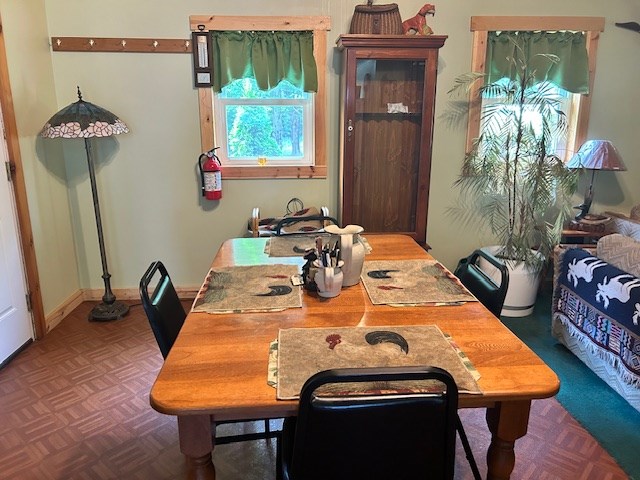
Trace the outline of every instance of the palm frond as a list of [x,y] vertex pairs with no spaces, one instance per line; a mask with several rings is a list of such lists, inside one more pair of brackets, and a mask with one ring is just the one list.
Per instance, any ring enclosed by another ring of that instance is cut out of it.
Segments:
[[[458,220],[488,230],[503,247],[502,255],[535,269],[541,268],[543,260],[537,252],[547,256],[558,241],[564,223],[571,213],[570,200],[576,188],[578,172],[567,169],[559,158],[549,150],[554,138],[567,131],[567,120],[554,89],[546,83],[537,84],[532,64],[517,59],[526,57],[518,54],[510,60],[519,74],[514,80],[494,82],[479,87],[480,94],[487,100],[481,113],[481,134],[474,142],[471,150],[465,157],[460,175],[454,184],[460,193],[457,206],[447,211]],[[458,78],[450,93],[468,92],[468,86],[480,78],[480,74],[465,74]],[[534,123],[524,111],[537,113],[542,120]],[[554,55],[537,55],[551,62],[558,61]]]
[[484,73],[471,72],[460,75],[454,81],[454,86],[448,91],[448,95],[455,95],[468,94],[475,83],[480,79],[485,77]]

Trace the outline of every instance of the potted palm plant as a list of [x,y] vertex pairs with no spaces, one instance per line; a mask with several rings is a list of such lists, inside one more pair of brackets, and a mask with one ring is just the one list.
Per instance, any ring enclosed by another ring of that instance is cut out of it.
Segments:
[[[503,315],[522,316],[532,312],[540,274],[547,258],[559,241],[563,225],[571,213],[571,197],[577,186],[577,172],[566,168],[563,162],[554,152],[555,141],[567,130],[567,122],[554,87],[550,83],[536,81],[529,61],[513,60],[517,73],[514,79],[503,79],[480,87],[480,97],[486,100],[482,110],[480,135],[474,141],[463,162],[461,173],[455,183],[460,191],[458,204],[450,210],[460,219],[491,231],[498,245],[489,249],[493,254],[504,261],[510,269],[510,281]],[[468,91],[473,83],[481,79],[484,75],[472,73],[459,76],[449,94]],[[517,299],[523,295],[521,280],[533,291],[526,298]],[[557,56],[541,55],[548,61],[557,61]]]

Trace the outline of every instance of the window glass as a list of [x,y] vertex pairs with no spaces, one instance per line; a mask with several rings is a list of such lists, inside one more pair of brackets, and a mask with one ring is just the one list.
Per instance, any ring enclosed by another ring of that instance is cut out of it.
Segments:
[[[561,107],[567,116],[567,126],[566,145],[560,143],[557,147],[557,155],[567,161],[586,139],[591,99],[593,92],[593,81],[596,69],[595,59],[598,46],[598,39],[604,30],[605,18],[601,17],[505,16],[471,16],[471,30],[473,31],[472,72],[484,72],[487,65],[487,45],[490,32],[516,32],[520,31],[533,32],[541,31],[550,32],[564,31],[575,32],[584,32],[589,66],[589,95],[567,94],[564,100],[566,107]],[[480,122],[482,114],[482,102],[477,101],[479,85],[471,88],[468,127],[466,145],[466,152],[470,151],[473,146],[474,140],[480,135]]]
[[[565,125],[549,125],[556,134],[553,138],[553,144],[548,146],[552,152],[565,161],[569,160],[573,155],[573,149],[569,150],[567,145],[573,145],[575,134],[575,126],[580,95],[571,93],[548,82],[538,84],[532,88],[544,91],[544,95],[552,97],[556,102],[556,107],[565,114]],[[497,96],[491,96],[489,92],[485,91],[482,100],[481,131],[493,130],[494,132],[517,117],[519,113],[517,105],[503,105],[504,99]],[[523,120],[526,125],[532,128],[536,136],[540,136],[542,128],[542,121],[540,113],[533,108],[526,109],[523,113]],[[494,109],[491,116],[493,124],[487,124],[487,111],[492,108]],[[509,80],[505,78],[495,83],[509,84]]]
[[260,90],[254,78],[243,78],[235,81],[224,87],[219,94],[214,94],[215,127],[217,143],[220,147],[220,157],[224,165],[230,166],[283,165],[313,165],[314,139],[313,133],[314,105],[313,94],[307,93],[285,80],[279,83],[277,87],[266,91]]

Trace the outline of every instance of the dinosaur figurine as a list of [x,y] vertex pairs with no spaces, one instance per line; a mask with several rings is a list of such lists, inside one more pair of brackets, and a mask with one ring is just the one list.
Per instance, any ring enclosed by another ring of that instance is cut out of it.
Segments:
[[426,16],[427,14],[435,16],[435,5],[429,4],[425,4],[414,17],[405,20],[402,24],[404,34],[409,35],[415,34],[416,35],[429,35],[433,34],[433,30],[426,24]]

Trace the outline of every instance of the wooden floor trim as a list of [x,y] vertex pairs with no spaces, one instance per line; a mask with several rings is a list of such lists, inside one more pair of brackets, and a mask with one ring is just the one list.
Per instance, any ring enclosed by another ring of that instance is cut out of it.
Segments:
[[55,327],[84,301],[84,296],[82,291],[78,290],[64,301],[64,302],[51,312],[45,316],[46,333],[50,332]]
[[[140,294],[138,289],[113,289],[114,294],[118,300],[127,301],[133,301],[140,300]],[[194,299],[199,290],[199,287],[176,287],[175,288],[179,298],[185,300]],[[84,301],[101,301],[102,297],[104,294],[104,289],[84,289],[82,290]]]
[[[54,328],[68,315],[81,304],[85,301],[101,301],[104,294],[104,289],[80,289],[70,296],[60,305],[51,312],[45,316],[46,332],[50,332]],[[140,295],[138,289],[127,288],[129,289],[116,289],[112,291],[118,300],[129,301],[140,301]],[[199,290],[199,287],[176,287],[177,294],[181,300],[190,300],[194,299]]]

